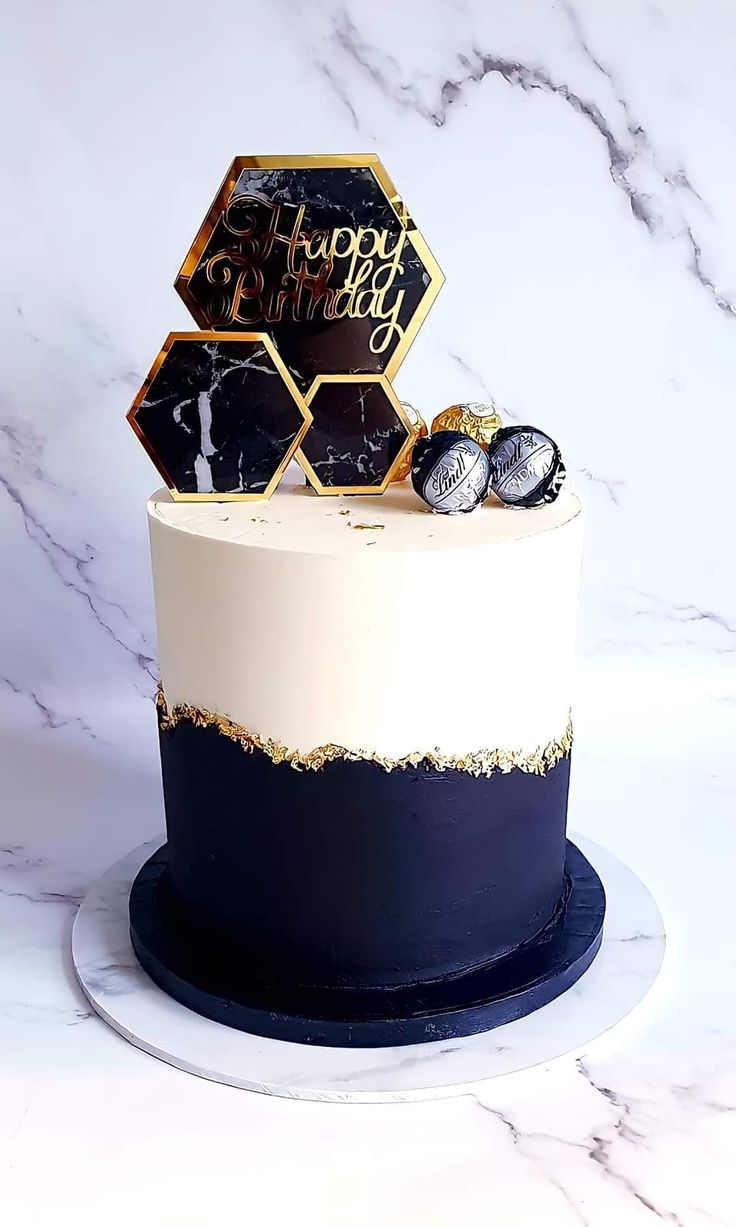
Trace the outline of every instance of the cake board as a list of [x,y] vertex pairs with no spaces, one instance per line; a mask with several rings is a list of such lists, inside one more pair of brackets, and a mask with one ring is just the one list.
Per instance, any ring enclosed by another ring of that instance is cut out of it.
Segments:
[[414,1043],[452,1040],[492,1029],[537,1010],[569,989],[589,967],[600,948],[606,895],[598,874],[576,846],[567,841],[562,895],[554,915],[533,938],[498,958],[484,961],[452,974],[381,987],[306,987],[273,973],[258,977],[242,945],[225,946],[190,924],[170,892],[168,847],[163,845],[144,863],[131,888],[129,905],[131,940],[138,961],[156,984],[177,1001],[209,1019],[252,1034],[301,1043],[354,1048],[405,1046]]
[[566,1053],[577,1053],[627,1015],[649,991],[661,967],[665,945],[664,925],[656,904],[638,876],[609,853],[584,838],[574,841],[602,878],[608,903],[601,945],[592,965],[572,987],[533,1013],[476,1035],[399,1046],[359,1048],[331,1047],[264,1038],[231,1028],[192,1012],[159,989],[140,966],[130,941],[128,903],[132,883],[159,844],[155,840],[134,850],[107,871],[92,888],[79,911],[73,930],[72,949],[77,978],[93,1008],[116,1030],[137,1047],[190,1073],[237,1087],[285,1097],[337,1101],[383,1102],[439,1098],[467,1093],[489,1079],[547,1062]]

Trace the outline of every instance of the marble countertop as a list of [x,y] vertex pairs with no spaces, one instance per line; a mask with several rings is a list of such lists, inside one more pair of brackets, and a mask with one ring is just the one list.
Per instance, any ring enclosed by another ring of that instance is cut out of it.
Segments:
[[116,858],[163,827],[153,710],[143,699],[104,712],[88,699],[78,720],[55,723],[50,713],[15,703],[0,707],[4,844],[0,853],[0,1048],[3,1054],[3,1093],[0,1099],[0,1216],[14,1227],[40,1223],[204,1225],[226,1222],[302,1222],[323,1227],[476,1223],[647,1227],[655,1221],[688,1227],[729,1224],[733,1221],[732,1171],[736,1150],[736,995],[727,965],[733,907],[733,782],[727,765],[736,729],[736,706],[721,694],[700,692],[669,675],[587,671],[582,675],[570,822],[630,864],[655,893],[668,927],[668,952],[661,977],[639,1010],[577,1061],[570,1057],[489,1083],[478,1093],[448,1101],[386,1105],[336,1105],[272,1099],[188,1076],[131,1047],[91,1012],[74,979],[68,944],[74,912],[91,881]]

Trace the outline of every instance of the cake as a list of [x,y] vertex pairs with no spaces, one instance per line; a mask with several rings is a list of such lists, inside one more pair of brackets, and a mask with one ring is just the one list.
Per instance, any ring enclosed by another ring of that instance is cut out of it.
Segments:
[[548,506],[513,511],[490,501],[469,516],[433,516],[405,481],[379,497],[319,497],[305,486],[283,484],[263,503],[181,502],[160,490],[148,503],[161,681],[157,705],[167,831],[166,843],[144,866],[131,892],[131,937],[142,966],[167,993],[207,1017],[262,1035],[322,1044],[391,1045],[469,1034],[511,1021],[560,995],[587,969],[599,946],[605,899],[596,873],[566,837],[575,628],[584,518],[579,499],[566,489]]
[[[130,893],[130,932],[136,956],[155,982],[175,999],[210,1019],[263,1036],[327,1045],[397,1045],[471,1034],[508,1023],[545,1005],[584,974],[600,944],[605,902],[599,877],[566,835],[572,729],[570,707],[583,515],[578,497],[563,488],[565,470],[557,444],[536,426],[503,425],[494,405],[455,404],[439,413],[428,435],[422,415],[399,400],[392,382],[445,277],[377,154],[236,156],[186,254],[175,284],[200,330],[168,334],[128,412],[128,420],[167,487],[148,503],[160,665],[158,715],[167,840],[140,870]],[[298,464],[307,484],[287,484],[285,474]]]

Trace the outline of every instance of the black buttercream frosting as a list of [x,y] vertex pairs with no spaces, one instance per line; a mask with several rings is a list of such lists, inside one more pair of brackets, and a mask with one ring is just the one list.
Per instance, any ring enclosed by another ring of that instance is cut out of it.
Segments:
[[198,727],[186,720],[160,733],[168,834],[166,894],[184,935],[246,965],[254,979],[307,986],[378,988],[450,978],[501,958],[535,937],[555,916],[562,901],[569,757],[541,776],[520,770],[475,777],[464,771],[423,766],[387,771],[376,762],[335,760],[317,771],[297,771],[288,763],[275,764],[262,750],[248,752],[212,727]]

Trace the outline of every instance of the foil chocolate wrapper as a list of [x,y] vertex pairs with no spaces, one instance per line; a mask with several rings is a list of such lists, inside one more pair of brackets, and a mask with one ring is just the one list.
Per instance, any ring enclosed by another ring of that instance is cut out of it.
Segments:
[[480,444],[461,432],[443,431],[418,440],[414,447],[411,473],[414,489],[433,511],[443,514],[469,513],[483,502],[488,493],[490,469],[487,455]]
[[500,429],[495,435],[488,452],[490,468],[490,489],[502,503],[508,506],[530,508],[553,502],[558,496],[565,477],[565,469],[558,446],[551,438],[539,429],[529,426],[513,426]]
[[449,430],[462,432],[487,448],[501,425],[501,418],[492,405],[476,402],[451,405],[434,418],[431,428],[432,433]]

